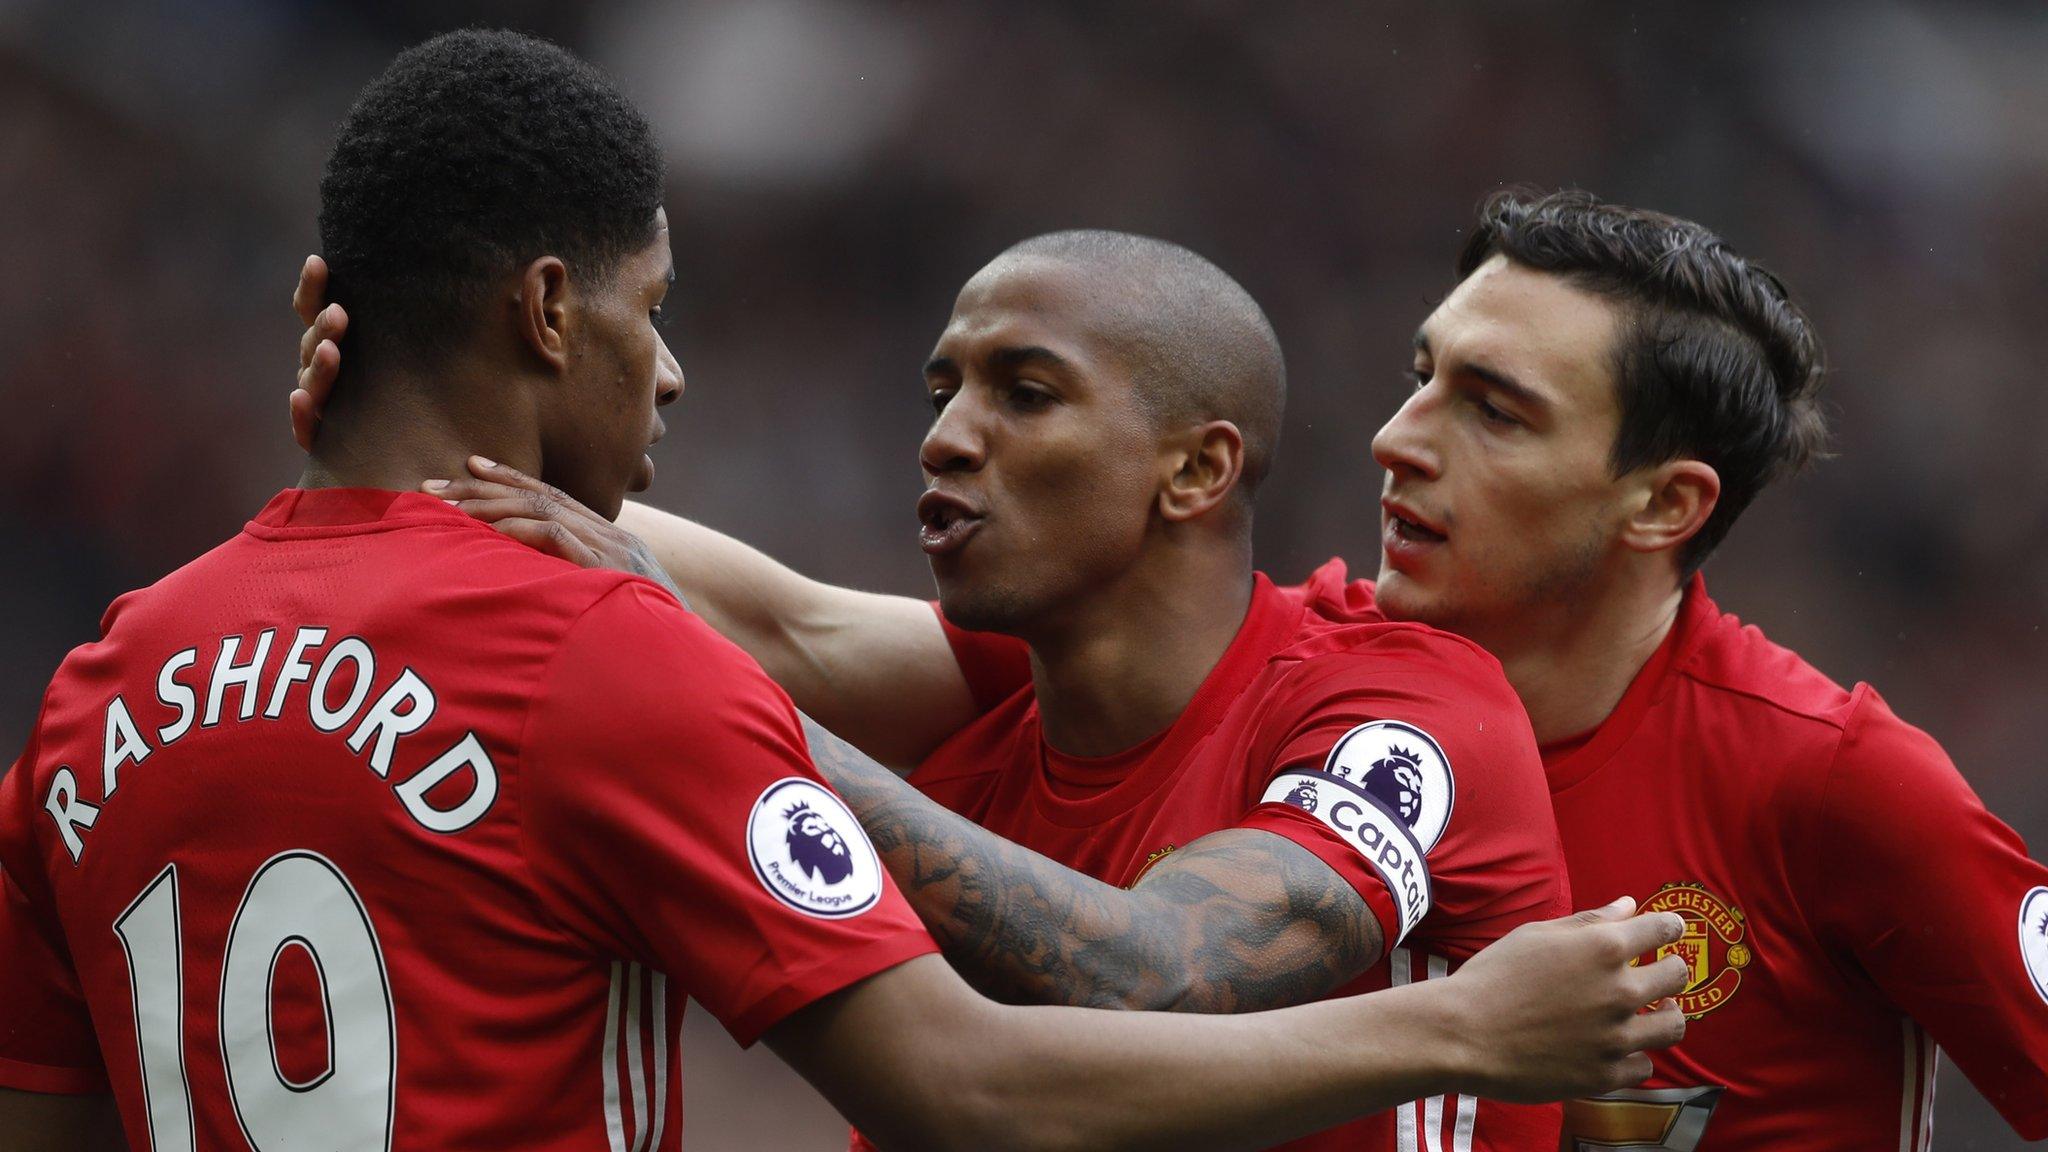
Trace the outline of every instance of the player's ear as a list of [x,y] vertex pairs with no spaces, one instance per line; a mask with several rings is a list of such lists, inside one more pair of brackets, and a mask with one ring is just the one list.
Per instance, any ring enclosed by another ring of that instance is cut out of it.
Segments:
[[1694,536],[1704,525],[1719,500],[1720,488],[1718,473],[1709,465],[1696,459],[1679,459],[1642,470],[1634,487],[1639,499],[1625,524],[1621,539],[1628,547],[1643,552],[1656,552],[1675,548]]
[[1244,445],[1241,431],[1230,421],[1217,420],[1190,427],[1169,438],[1163,458],[1167,473],[1159,495],[1159,511],[1168,521],[1187,521],[1203,515],[1225,500],[1242,476],[1244,461]]
[[565,370],[568,360],[567,333],[571,311],[568,304],[571,291],[567,267],[556,256],[544,256],[531,261],[522,271],[514,304],[515,324],[524,345],[556,371]]

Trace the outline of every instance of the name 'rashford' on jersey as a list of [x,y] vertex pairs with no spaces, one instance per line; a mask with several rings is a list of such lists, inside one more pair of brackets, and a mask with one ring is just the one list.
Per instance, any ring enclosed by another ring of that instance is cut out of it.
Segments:
[[[1360,892],[1379,920],[1388,952],[1343,994],[1436,977],[1521,923],[1565,914],[1571,906],[1536,747],[1523,711],[1494,659],[1467,641],[1423,626],[1388,622],[1335,560],[1298,587],[1277,587],[1260,574],[1240,633],[1175,723],[1159,736],[1119,755],[1088,759],[1064,756],[1043,741],[1025,648],[1013,639],[946,628],[983,715],[935,752],[910,778],[925,793],[990,830],[1102,881],[1130,887],[1157,860],[1206,834],[1239,826],[1284,836],[1314,853]],[[1519,1108],[1462,1096],[1421,1101],[1285,1146],[1292,1149],[1554,1148],[1560,1119],[1556,1107]]]
[[361,490],[284,491],[236,538],[108,610],[101,640],[72,652],[50,686],[28,750],[0,786],[0,1086],[43,1093],[114,1092],[131,1143],[166,1150],[299,1148],[310,1131],[331,1148],[527,1148],[563,1152],[675,1152],[681,1139],[678,1030],[685,997],[695,997],[744,1043],[804,1004],[933,948],[851,815],[814,774],[793,706],[751,661],[648,582],[546,558],[425,495]]
[[1867,684],[1845,691],[1793,653],[1717,609],[1695,577],[1673,630],[1602,726],[1545,755],[1575,894],[1588,905],[1624,894],[1686,918],[1686,935],[1671,949],[1692,964],[1692,982],[1679,999],[1691,1022],[1680,1046],[1652,1054],[1656,1072],[1644,1087],[1567,1105],[1567,1151],[1710,1152],[1765,1148],[1802,1152],[1924,1151],[1929,1145],[1937,1042],[2023,1137],[2048,1138],[2048,869],[2028,857],[2018,836],[1985,809],[1934,740],[1897,718]]

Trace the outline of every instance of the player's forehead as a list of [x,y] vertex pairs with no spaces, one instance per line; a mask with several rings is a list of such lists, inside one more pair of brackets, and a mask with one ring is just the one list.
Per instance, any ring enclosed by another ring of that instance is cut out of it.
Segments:
[[1616,304],[1557,275],[1532,269],[1495,256],[1462,281],[1425,320],[1414,335],[1418,354],[1429,358],[1436,373],[1474,370],[1498,374],[1542,395],[1557,411],[1587,415],[1605,415],[1614,412],[1614,355],[1622,311]]
[[983,363],[990,357],[1020,349],[1043,348],[1084,375],[1096,376],[1111,358],[1111,330],[1115,323],[1100,284],[1091,282],[1087,270],[1070,261],[1033,254],[1005,254],[975,274],[961,289],[947,324],[934,347],[933,359],[959,366]]

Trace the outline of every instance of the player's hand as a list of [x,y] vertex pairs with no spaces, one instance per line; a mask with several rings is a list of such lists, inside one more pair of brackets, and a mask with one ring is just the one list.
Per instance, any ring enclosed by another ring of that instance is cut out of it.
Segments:
[[301,322],[308,326],[300,341],[299,367],[295,388],[290,397],[290,411],[294,438],[302,450],[310,452],[319,427],[320,415],[330,396],[340,368],[339,342],[347,328],[348,316],[340,305],[325,303],[329,271],[321,257],[312,254],[303,265],[293,296],[293,308]]
[[561,491],[508,466],[472,455],[467,462],[471,476],[449,480],[429,480],[422,483],[422,490],[448,501],[464,512],[541,551],[582,566],[607,568],[649,578],[669,590],[679,602],[688,603],[640,537],[599,515]]
[[1648,965],[1631,966],[1632,960],[1679,939],[1684,921],[1673,913],[1634,914],[1634,901],[1626,897],[1607,906],[1552,921],[1523,925],[1472,958],[1444,984],[1469,1050],[1462,1055],[1474,1075],[1474,1094],[1511,1101],[1538,1102],[1600,1093],[1640,1084],[1653,1070],[1646,1050],[1669,1047],[1684,1037],[1685,1019],[1674,1000],[1690,976],[1684,959],[1670,955]]

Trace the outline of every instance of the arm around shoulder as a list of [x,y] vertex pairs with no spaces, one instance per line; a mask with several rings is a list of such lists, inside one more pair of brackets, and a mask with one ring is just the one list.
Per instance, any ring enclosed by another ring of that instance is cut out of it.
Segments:
[[973,698],[934,613],[924,601],[839,587],[807,578],[747,544],[702,525],[646,505],[627,502],[618,524],[640,536],[704,620],[755,658],[802,709],[876,759],[895,768],[909,768],[976,715]]

